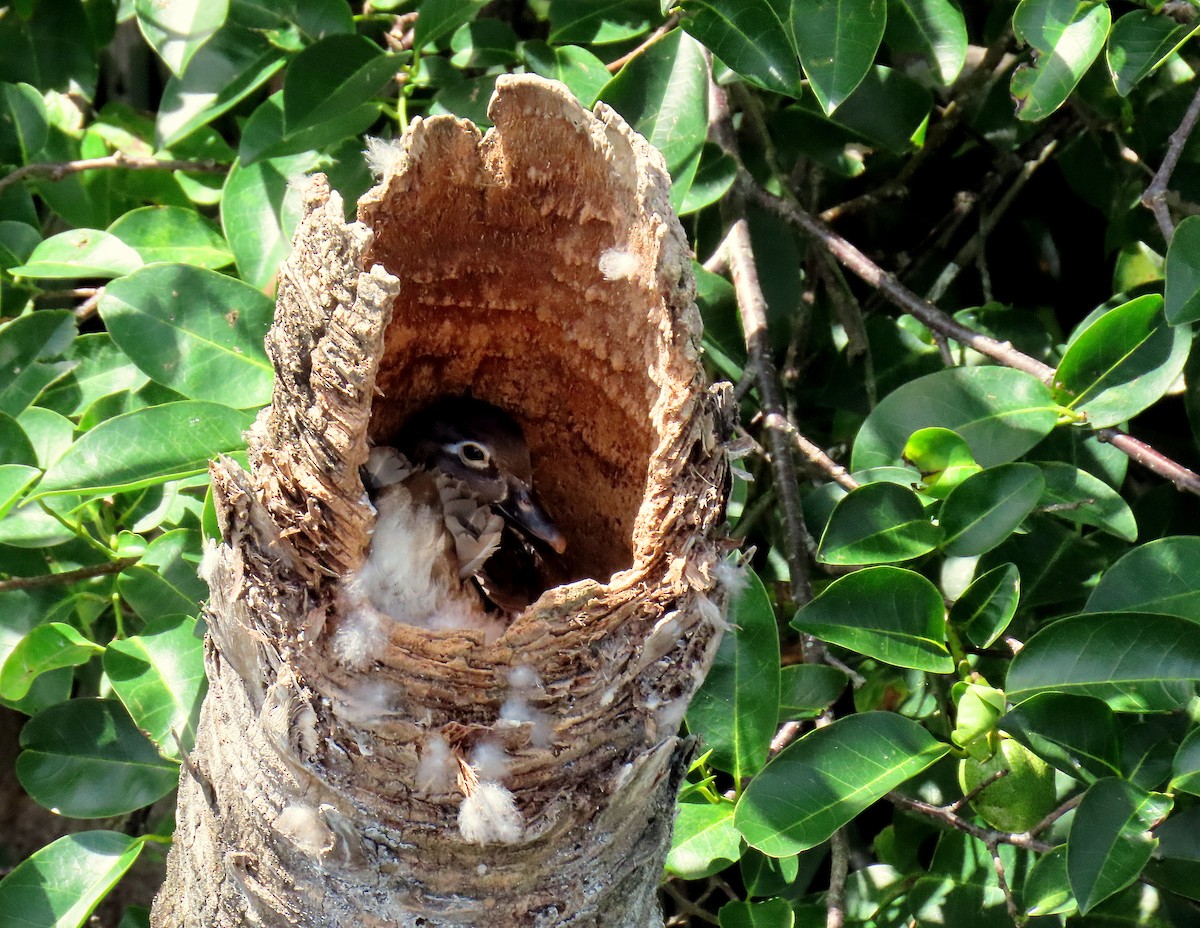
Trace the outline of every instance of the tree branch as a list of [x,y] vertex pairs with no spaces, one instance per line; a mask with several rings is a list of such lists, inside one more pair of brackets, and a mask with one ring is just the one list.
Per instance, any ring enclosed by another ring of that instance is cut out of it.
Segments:
[[1042,853],[1050,851],[1054,846],[1035,838],[1030,832],[1020,833],[1004,832],[979,826],[957,814],[951,807],[938,806],[908,797],[894,791],[887,794],[886,798],[895,805],[916,812],[941,822],[955,829],[978,839],[990,849],[999,844],[1006,844]]
[[611,73],[615,73],[673,29],[679,24],[679,13],[672,13],[645,41],[626,54],[606,65],[607,70]]
[[110,156],[66,162],[26,164],[0,179],[0,192],[12,185],[29,177],[45,177],[53,182],[70,175],[92,170],[118,169],[185,171],[191,173],[225,173],[229,167],[211,160],[199,161],[174,160],[130,155],[122,152],[117,152]]
[[124,558],[118,560],[62,572],[28,577],[15,577],[5,580],[0,580],[0,593],[16,590],[26,590],[61,584],[69,584],[77,581],[120,572],[138,561],[138,557]]
[[1179,125],[1169,138],[1167,151],[1158,170],[1142,195],[1141,203],[1152,211],[1165,241],[1169,243],[1174,233],[1175,225],[1167,205],[1167,192],[1170,179],[1179,161],[1185,146],[1200,116],[1200,90],[1198,90],[1188,107]]

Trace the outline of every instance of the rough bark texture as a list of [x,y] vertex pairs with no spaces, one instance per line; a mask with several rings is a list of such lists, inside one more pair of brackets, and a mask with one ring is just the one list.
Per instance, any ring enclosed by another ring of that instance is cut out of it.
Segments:
[[[224,460],[212,472],[225,541],[207,558],[210,683],[197,743],[182,776],[176,840],[153,925],[632,926],[662,925],[655,894],[689,746],[677,739],[678,721],[715,653],[723,622],[723,524],[728,393],[706,387],[698,360],[700,330],[685,239],[668,205],[668,178],[659,155],[605,105],[586,113],[560,84],[524,76],[501,78],[489,112],[496,126],[483,137],[472,124],[443,116],[418,122],[386,153],[382,182],[359,202],[359,223],[344,223],[340,198],[317,176],[307,189],[307,211],[282,274],[276,319],[267,344],[276,369],[275,396],[250,433],[250,474]],[[410,411],[439,394],[466,392],[501,405],[521,420],[534,453],[536,486],[568,537],[570,583],[548,591],[495,641],[476,630],[432,631],[395,621],[372,631],[366,658],[348,658],[331,644],[353,619],[339,613],[339,584],[364,558],[373,517],[358,474],[371,440],[385,440]],[[464,759],[483,744],[501,763],[496,777],[515,799],[521,833],[509,843],[469,843],[457,824],[471,776],[430,781],[419,769],[437,742]],[[519,677],[524,720],[499,719]]]

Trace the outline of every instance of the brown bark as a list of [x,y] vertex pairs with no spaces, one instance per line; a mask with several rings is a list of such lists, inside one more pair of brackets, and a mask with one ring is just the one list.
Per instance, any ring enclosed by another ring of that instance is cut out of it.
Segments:
[[[676,736],[682,713],[715,653],[723,623],[722,528],[727,476],[723,443],[732,413],[727,391],[706,388],[698,360],[700,329],[685,238],[668,204],[669,180],[659,154],[603,104],[588,114],[556,83],[524,75],[500,78],[489,112],[496,128],[481,136],[472,124],[443,116],[419,121],[383,155],[384,178],[359,204],[359,223],[344,224],[340,199],[319,176],[307,188],[307,212],[282,275],[276,318],[267,345],[276,370],[275,396],[250,433],[250,473],[224,460],[212,472],[225,541],[205,561],[210,587],[207,695],[196,746],[182,777],[176,839],[153,925],[661,926],[656,891],[689,746]],[[568,537],[569,583],[546,592],[494,641],[478,630],[432,631],[396,621],[365,632],[338,609],[340,583],[363,561],[373,517],[358,474],[371,440],[385,440],[410,411],[436,395],[466,392],[498,404],[520,418],[533,452],[540,495]],[[464,763],[482,744],[501,768],[489,774],[516,802],[515,832],[481,843],[466,840],[458,818],[479,771],[460,766],[460,778],[430,777],[440,747]],[[330,643],[344,634],[369,635],[357,658]],[[516,695],[528,705],[524,720],[501,720],[501,707]]]

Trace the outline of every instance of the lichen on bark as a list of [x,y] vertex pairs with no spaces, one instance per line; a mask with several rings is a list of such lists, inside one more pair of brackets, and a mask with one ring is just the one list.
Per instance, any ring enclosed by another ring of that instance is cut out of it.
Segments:
[[[604,104],[587,113],[558,83],[521,75],[498,79],[487,134],[450,116],[419,120],[382,154],[383,178],[359,203],[359,222],[344,223],[341,200],[318,175],[307,186],[305,215],[284,268],[268,348],[276,372],[275,395],[250,432],[250,471],[224,459],[212,471],[224,541],[206,558],[209,690],[196,743],[182,776],[177,833],[154,925],[661,926],[656,891],[689,747],[677,735],[682,713],[713,658],[725,619],[717,567],[729,549],[722,532],[728,476],[723,445],[733,412],[727,390],[707,387],[699,361],[699,328],[686,241],[668,203],[669,180],[660,156]],[[372,630],[371,648],[349,657],[331,644],[348,623],[337,591],[365,557],[373,516],[358,473],[371,443],[386,438],[413,410],[438,395],[468,393],[506,408],[521,422],[533,451],[538,490],[568,538],[568,583],[547,591],[495,640],[474,629],[435,631],[393,621]],[[483,837],[460,825],[466,798],[491,776],[513,800],[508,830]],[[501,769],[480,775],[482,751]]]

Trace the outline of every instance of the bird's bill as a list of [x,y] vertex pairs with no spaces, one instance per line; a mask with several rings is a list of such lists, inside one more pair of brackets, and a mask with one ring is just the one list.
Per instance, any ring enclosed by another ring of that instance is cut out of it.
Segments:
[[524,533],[543,542],[559,554],[564,554],[568,540],[534,496],[530,487],[520,482],[515,481],[510,484],[510,494],[501,507],[502,514],[518,529]]

